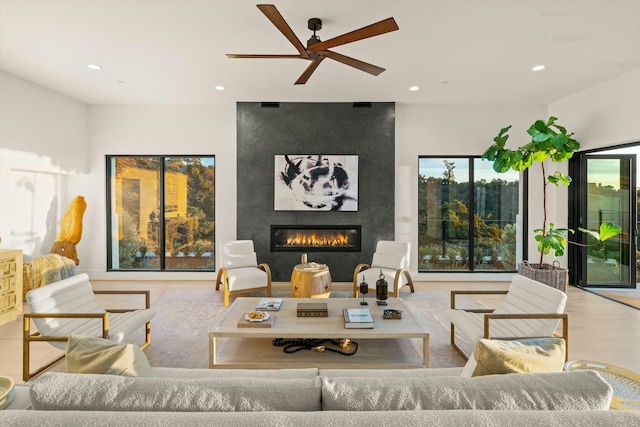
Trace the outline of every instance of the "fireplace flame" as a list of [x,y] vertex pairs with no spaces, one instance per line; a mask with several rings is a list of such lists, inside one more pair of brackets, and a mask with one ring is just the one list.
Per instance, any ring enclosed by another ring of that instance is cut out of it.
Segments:
[[286,246],[332,246],[336,247],[349,245],[349,236],[341,232],[335,235],[319,235],[314,232],[309,233],[298,233],[294,236],[287,237]]

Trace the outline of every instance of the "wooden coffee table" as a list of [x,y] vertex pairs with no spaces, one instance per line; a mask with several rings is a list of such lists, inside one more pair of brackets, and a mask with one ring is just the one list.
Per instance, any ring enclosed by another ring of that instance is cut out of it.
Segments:
[[[362,308],[359,298],[284,298],[281,310],[268,312],[275,317],[272,328],[238,328],[237,323],[243,314],[254,310],[260,298],[238,297],[228,309],[226,314],[218,321],[209,334],[209,368],[248,368],[253,369],[307,367],[330,368],[412,368],[429,367],[429,334],[401,299],[390,298],[386,307],[377,305],[371,298],[368,307],[374,319],[375,329],[344,329],[343,308]],[[274,347],[271,341],[276,338],[348,338],[359,343],[358,352],[351,357],[331,352],[320,353],[306,350],[290,354],[284,353],[282,347]],[[301,302],[322,302],[327,302],[329,317],[296,317],[297,304]],[[384,308],[403,310],[402,319],[383,319]],[[412,339],[422,340],[421,346],[415,344]]]

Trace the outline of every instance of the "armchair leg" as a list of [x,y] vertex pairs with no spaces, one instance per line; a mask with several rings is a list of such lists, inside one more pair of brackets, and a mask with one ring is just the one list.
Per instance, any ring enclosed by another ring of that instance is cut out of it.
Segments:
[[221,269],[219,269],[216,280],[216,291],[218,291],[220,287],[221,281],[221,277],[223,274],[223,270]]
[[224,291],[224,307],[228,307],[229,305],[229,299],[230,295],[227,284],[225,284]]
[[139,348],[142,350],[146,349],[150,344],[151,335],[150,332],[150,322],[147,322],[145,328],[145,343]]
[[450,324],[450,341],[453,348],[457,350],[460,355],[467,360],[469,359],[469,356],[456,344],[455,339],[455,328],[454,324]]

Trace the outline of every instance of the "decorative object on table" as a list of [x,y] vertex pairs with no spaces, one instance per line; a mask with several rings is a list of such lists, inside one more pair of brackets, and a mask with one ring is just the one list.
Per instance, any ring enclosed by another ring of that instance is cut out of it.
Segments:
[[248,313],[243,314],[238,321],[237,326],[239,328],[271,328],[273,325],[275,319],[275,315],[267,312],[261,311],[253,311]]
[[383,312],[383,319],[401,319],[402,317],[402,310],[390,309],[385,309]]
[[328,312],[327,303],[298,303],[297,308],[297,317],[328,317]]
[[625,410],[640,410],[640,374],[614,365],[599,362],[584,360],[568,361],[564,367],[564,371],[569,371],[581,369],[587,369],[597,371],[603,379],[609,383],[613,389],[613,394],[610,409]]
[[82,221],[87,205],[83,196],[76,196],[70,204],[62,219],[61,228],[58,235],[50,249],[50,253],[58,254],[73,260],[77,266],[79,262],[76,246],[80,241],[82,234]]
[[344,324],[345,328],[350,329],[374,329],[374,323],[373,318],[368,308],[357,308],[355,309],[343,309]]
[[282,298],[262,298],[256,306],[256,310],[261,311],[276,311],[280,310],[283,300]]
[[308,260],[307,254],[305,253],[303,253],[301,257],[301,263],[305,266],[307,266]]
[[358,155],[275,155],[274,211],[358,211]]
[[309,262],[303,264],[304,268],[308,270],[313,270],[324,269],[327,267],[326,264],[323,264],[315,262]]
[[8,406],[13,400],[15,396],[15,385],[13,380],[8,377],[0,376],[0,410],[1,410]]
[[387,305],[388,293],[388,283],[385,279],[384,273],[380,269],[380,274],[378,279],[376,282],[376,303],[379,305]]
[[535,237],[540,255],[538,264],[523,264],[519,266],[518,273],[524,276],[556,288],[565,291],[568,278],[568,270],[558,268],[552,265],[543,263],[543,256],[552,252],[557,256],[563,256],[568,242],[581,246],[594,246],[609,238],[618,235],[623,229],[611,222],[600,222],[599,232],[578,228],[582,232],[586,233],[594,239],[596,243],[588,244],[586,239],[580,242],[572,242],[567,240],[567,234],[575,231],[567,228],[554,228],[554,223],[549,223],[547,228],[547,186],[550,182],[558,188],[559,182],[568,187],[571,182],[571,177],[557,170],[553,175],[546,176],[545,167],[545,162],[548,158],[557,163],[569,160],[581,146],[573,137],[573,132],[567,132],[566,128],[555,123],[556,117],[551,116],[547,121],[537,120],[528,128],[527,133],[532,137],[530,142],[513,150],[504,147],[509,137],[510,126],[501,129],[498,135],[493,139],[494,143],[482,154],[481,158],[493,162],[493,169],[500,174],[512,169],[519,172],[524,171],[533,166],[534,162],[540,164],[542,181],[542,198],[543,219],[541,228],[534,229]]
[[369,304],[365,301],[365,296],[368,292],[368,285],[364,279],[364,274],[363,277],[362,281],[359,286],[359,290],[361,295],[362,295],[362,300],[359,304],[365,306]]
[[290,354],[298,352],[302,350],[309,350],[319,352],[325,352],[325,351],[338,353],[347,356],[351,356],[355,355],[358,349],[358,343],[349,339],[289,339],[277,338],[272,341],[273,346],[284,347],[282,352]]

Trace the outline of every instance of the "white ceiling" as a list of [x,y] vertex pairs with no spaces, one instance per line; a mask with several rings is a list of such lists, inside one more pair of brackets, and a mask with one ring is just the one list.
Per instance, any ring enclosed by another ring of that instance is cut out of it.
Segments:
[[[273,2],[304,45],[311,34],[306,21],[314,16],[323,19],[323,28],[318,34],[323,41],[392,16],[400,30],[338,47],[332,50],[388,69],[376,77],[329,59],[324,60],[305,86],[293,84],[309,63],[298,59],[228,59],[224,53],[247,53],[296,54],[296,50],[256,7],[259,1],[231,0],[0,0],[0,69],[89,104],[213,104],[246,101],[344,102],[359,101],[392,101],[402,103],[457,104],[546,104],[640,67],[640,0],[338,0],[280,0]],[[99,72],[86,68],[89,62],[103,66]],[[545,63],[546,70],[533,73],[532,66]],[[409,92],[410,85],[419,85],[420,92]],[[215,85],[225,85],[225,92],[214,91]]]

